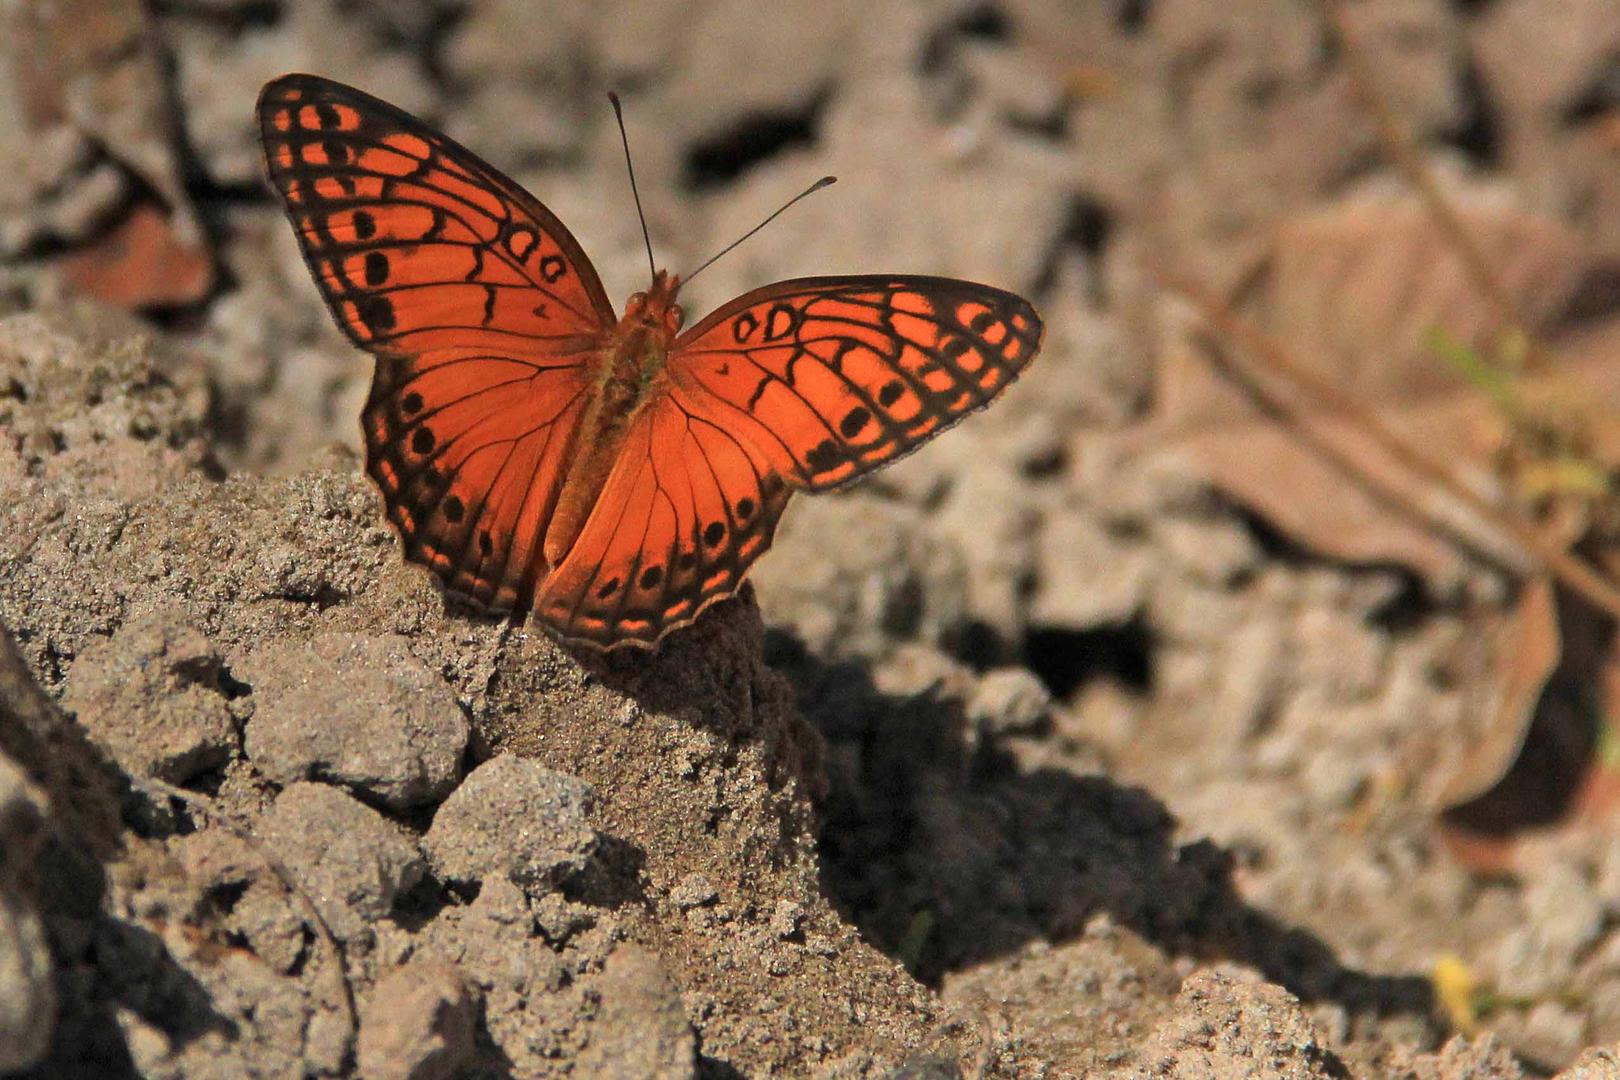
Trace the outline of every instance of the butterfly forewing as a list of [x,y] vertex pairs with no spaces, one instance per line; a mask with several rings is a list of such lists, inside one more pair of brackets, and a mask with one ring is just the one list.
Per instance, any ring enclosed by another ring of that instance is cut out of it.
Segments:
[[959,280],[928,277],[858,276],[790,280],[749,293],[712,313],[678,339],[670,363],[671,379],[689,394],[696,412],[738,433],[760,448],[791,484],[813,491],[836,487],[897,458],[994,398],[1036,356],[1044,327],[1031,304],[1014,294]]
[[407,556],[431,569],[451,591],[496,609],[524,607],[545,570],[539,546],[561,483],[600,349],[613,324],[612,310],[592,267],[563,225],[520,187],[460,146],[391,106],[352,88],[310,75],[290,75],[268,84],[260,96],[259,119],[268,172],[283,200],[316,283],[344,332],[379,359],[362,422],[369,470],[405,543]]

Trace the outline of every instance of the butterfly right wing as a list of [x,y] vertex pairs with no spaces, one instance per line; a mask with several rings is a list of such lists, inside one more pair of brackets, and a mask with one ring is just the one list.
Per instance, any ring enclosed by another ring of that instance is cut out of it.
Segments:
[[378,361],[363,419],[368,472],[378,485],[410,559],[425,566],[452,592],[496,610],[524,607],[546,571],[540,545],[560,488],[613,313],[598,277],[571,234],[536,199],[477,156],[393,106],[336,82],[309,75],[287,75],[265,86],[257,109],[267,170],[283,202],[313,276],[341,329]]

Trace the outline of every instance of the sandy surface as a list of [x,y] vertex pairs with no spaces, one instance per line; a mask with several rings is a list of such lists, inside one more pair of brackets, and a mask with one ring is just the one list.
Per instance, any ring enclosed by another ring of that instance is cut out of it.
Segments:
[[[1530,838],[1512,875],[1479,878],[1446,853],[1434,826],[1445,782],[1478,734],[1494,668],[1488,633],[1513,584],[1455,552],[1439,589],[1396,567],[1341,565],[1302,548],[1207,484],[1193,459],[1128,437],[1154,399],[1156,358],[1187,322],[1182,308],[1147,285],[1140,255],[1151,244],[1221,281],[1234,281],[1279,226],[1392,182],[1338,55],[1309,6],[1288,0],[955,4],[843,2],[770,11],[739,2],[582,5],[424,0],[375,7],[332,0],[80,0],[0,9],[12,43],[0,66],[0,604],[0,1067],[36,1077],[1422,1077],[1615,1076],[1620,1030],[1620,843],[1598,826]],[[370,362],[333,329],[258,171],[251,107],[262,81],[291,69],[328,74],[420,112],[529,185],[578,235],[617,298],[644,283],[644,256],[605,90],[620,90],[659,261],[687,270],[822,173],[841,180],[714,267],[686,299],[698,311],[776,277],[905,270],[973,277],[1031,295],[1049,324],[1046,353],[999,404],[853,492],[796,500],[750,585],[650,657],[596,661],[450,603],[402,560],[355,455]],[[1394,102],[1457,185],[1572,229],[1594,261],[1620,253],[1613,91],[1620,30],[1604,2],[1362,0],[1348,6]],[[1430,973],[1448,957],[1494,993],[1467,1032],[1440,1006]],[[146,272],[95,276],[131,252]],[[75,299],[86,290],[142,316]]]

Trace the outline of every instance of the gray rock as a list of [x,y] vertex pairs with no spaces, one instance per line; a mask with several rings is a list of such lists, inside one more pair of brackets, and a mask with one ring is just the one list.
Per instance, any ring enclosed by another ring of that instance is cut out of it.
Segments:
[[586,1076],[631,1080],[680,1080],[696,1076],[696,1039],[679,998],[653,955],[638,946],[624,943],[609,956],[598,984],[602,1001],[601,1010],[591,1028],[590,1042],[580,1057],[581,1072]]
[[507,754],[481,764],[440,807],[423,842],[436,874],[453,881],[477,881],[500,876],[522,885],[545,889],[584,867],[600,841],[592,822],[596,801],[595,790],[577,778],[545,768],[534,760]]
[[418,882],[426,868],[417,846],[404,830],[336,788],[314,783],[295,783],[284,790],[260,822],[258,832],[269,843],[293,877],[308,894],[335,935],[345,940],[365,934],[372,922],[389,914],[398,894]]
[[379,981],[362,1011],[357,1056],[359,1075],[376,1080],[447,1080],[460,1074],[475,1055],[475,1027],[478,1004],[460,970],[446,963],[430,960],[414,962],[394,970]]
[[161,611],[131,620],[109,638],[84,649],[69,673],[64,703],[90,735],[131,774],[180,783],[227,763],[237,739],[228,702],[220,686],[221,659],[213,644],[177,612]]
[[402,810],[441,799],[455,786],[469,734],[469,725],[447,683],[412,654],[404,637],[330,632],[306,644],[280,644],[261,649],[240,664],[240,674],[252,684],[255,710],[245,735],[246,753],[261,770],[282,784],[313,778],[339,783],[391,809]]
[[0,850],[5,856],[0,862],[0,1072],[25,1069],[39,1062],[49,1048],[58,1010],[53,964],[31,884],[18,878],[26,873],[45,831],[45,798],[11,759],[0,755]]

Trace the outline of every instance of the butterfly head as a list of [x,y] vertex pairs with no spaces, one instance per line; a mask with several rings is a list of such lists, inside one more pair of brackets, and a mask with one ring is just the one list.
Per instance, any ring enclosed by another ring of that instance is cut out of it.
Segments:
[[656,270],[649,290],[632,294],[627,303],[620,329],[648,329],[661,332],[673,337],[680,329],[684,321],[684,310],[674,301],[680,285],[680,278],[663,270]]

